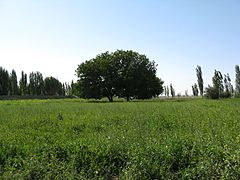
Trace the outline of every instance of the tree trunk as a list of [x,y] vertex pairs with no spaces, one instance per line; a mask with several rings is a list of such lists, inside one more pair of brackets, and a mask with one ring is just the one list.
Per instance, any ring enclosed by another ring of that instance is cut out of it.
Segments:
[[129,102],[130,101],[130,97],[128,95],[127,97],[127,102]]
[[113,96],[108,96],[108,98],[109,102],[113,102]]

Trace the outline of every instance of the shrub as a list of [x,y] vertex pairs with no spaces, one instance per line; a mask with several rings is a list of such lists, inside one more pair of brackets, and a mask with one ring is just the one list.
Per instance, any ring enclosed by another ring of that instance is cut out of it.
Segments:
[[231,98],[231,96],[232,96],[230,92],[224,92],[220,94],[220,97],[223,98]]
[[210,87],[206,88],[206,92],[205,96],[210,99],[219,99],[220,95],[219,97],[219,90],[217,88],[209,86]]
[[225,98],[231,98],[232,94],[228,91],[224,92],[219,92],[219,90],[215,87],[208,86],[210,87],[206,88],[206,92],[205,96],[210,99],[214,99]]

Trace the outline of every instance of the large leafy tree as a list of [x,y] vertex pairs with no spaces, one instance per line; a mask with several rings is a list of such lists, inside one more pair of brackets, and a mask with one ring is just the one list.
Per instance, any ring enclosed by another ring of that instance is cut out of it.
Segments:
[[163,81],[156,77],[156,67],[155,63],[150,61],[145,55],[141,55],[136,52],[130,51],[117,50],[113,53],[106,52],[101,54],[90,60],[86,61],[78,66],[76,71],[79,78],[77,87],[79,87],[81,96],[85,98],[92,98],[99,99],[103,97],[107,97],[110,102],[113,101],[113,96],[126,97],[127,101],[132,97],[144,99],[153,97],[158,95],[162,93],[163,89],[162,87]]
[[128,100],[133,97],[140,99],[146,99],[161,94],[163,91],[163,86],[162,88],[163,81],[156,77],[156,67],[155,63],[150,61],[145,55],[140,55],[139,53],[132,51],[128,51],[118,50],[112,54],[117,68],[116,80],[118,80],[117,89],[118,87],[117,95],[124,97]]
[[107,52],[99,55],[95,58],[85,62],[78,66],[78,67],[77,71],[76,71],[79,78],[78,82],[78,86],[80,89],[80,95],[85,98],[90,98],[101,99],[102,97],[106,97],[110,100],[108,101],[113,101],[113,96],[117,94],[117,91],[120,86],[120,75],[119,68],[120,64],[118,63],[118,59],[112,57],[114,56],[108,52]]

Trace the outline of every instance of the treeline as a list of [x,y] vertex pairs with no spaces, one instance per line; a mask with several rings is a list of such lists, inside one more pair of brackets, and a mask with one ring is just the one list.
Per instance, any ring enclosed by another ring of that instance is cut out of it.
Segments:
[[[166,97],[169,97],[171,94],[171,97],[175,97],[176,96],[175,91],[175,89],[174,89],[172,84],[170,84],[169,88],[168,86],[164,86],[164,93]],[[180,96],[180,94],[176,95],[179,96]]]
[[0,67],[0,96],[66,96],[66,95],[70,96],[74,94],[75,94],[76,88],[76,84],[72,82],[71,84],[66,83],[62,83],[57,79],[53,77],[49,77],[43,78],[43,77],[42,73],[38,72],[32,72],[28,75],[23,71],[21,72],[21,76],[19,81],[18,82],[17,74],[15,70],[12,70],[10,74],[6,69]]
[[[235,68],[236,77],[235,78],[235,89],[232,83],[232,81],[228,73],[223,75],[220,71],[216,70],[215,69],[214,74],[212,78],[212,85],[208,85],[204,91],[204,87],[203,76],[201,66],[197,66],[196,70],[197,82],[191,86],[193,96],[199,96],[205,97],[211,99],[227,98],[236,97],[240,97],[240,69],[239,65],[236,65]],[[172,96],[170,97],[181,96],[181,94],[175,94],[175,89],[174,89],[172,84],[169,85],[171,86],[164,86],[164,95],[167,97]],[[187,89],[185,92],[185,96],[189,96]]]
[[239,65],[236,65],[235,68],[236,74],[236,78],[235,82],[236,86],[235,90],[232,84],[232,81],[228,73],[226,74],[222,74],[220,71],[216,70],[215,69],[214,74],[212,78],[212,85],[207,85],[209,86],[205,88],[205,92],[204,90],[202,74],[202,71],[200,66],[197,66],[196,70],[197,78],[197,83],[195,83],[192,87],[193,95],[198,97],[199,91],[201,96],[205,95],[204,96],[211,99],[228,98],[235,97],[239,96],[240,92],[240,74]]
[[232,84],[231,78],[230,78],[229,74],[225,74],[223,75],[220,71],[216,70],[214,71],[214,75],[212,78],[212,86],[210,85],[209,84],[205,91],[205,96],[208,98],[214,99],[225,98],[229,98],[235,96],[235,97],[239,97],[240,93],[240,70],[239,65],[236,65],[235,68],[236,77],[235,78],[235,90]]
[[[150,61],[146,56],[133,51],[128,51],[118,50],[111,53],[107,52],[97,55],[94,59],[87,60],[79,65],[76,71],[78,78],[77,83],[62,83],[57,79],[51,76],[44,78],[40,72],[32,72],[28,75],[22,70],[19,82],[15,69],[10,73],[4,68],[0,67],[0,96],[19,96],[24,97],[29,96],[33,97],[40,96],[71,96],[76,95],[79,97],[88,99],[92,98],[99,99],[106,97],[112,102],[114,97],[126,98],[128,101],[134,98],[137,99],[149,99],[155,97],[157,97],[164,92],[166,97],[182,96],[179,92],[177,96],[172,84],[163,87],[163,81],[156,76],[157,66],[154,61]],[[229,74],[223,74],[216,69],[212,78],[212,85],[209,85],[204,89],[203,75],[201,67],[197,66],[196,71],[197,81],[192,87],[193,96],[200,96],[214,99],[236,97],[240,97],[240,69],[239,65],[235,66],[236,75],[235,82],[236,86],[234,88]],[[185,91],[185,96],[188,96],[188,91]]]

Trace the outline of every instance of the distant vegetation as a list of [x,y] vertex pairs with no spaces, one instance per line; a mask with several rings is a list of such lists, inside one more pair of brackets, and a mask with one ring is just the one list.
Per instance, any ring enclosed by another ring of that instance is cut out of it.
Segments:
[[239,71],[237,71],[239,68],[238,64],[236,67],[236,89],[234,90],[233,86],[230,79],[229,74],[223,76],[221,72],[216,70],[215,70],[213,78],[212,77],[213,86],[211,86],[209,85],[206,89],[206,97],[211,99],[228,98],[235,96],[233,95],[238,96],[239,94],[239,88],[238,88],[240,80]]
[[[78,78],[78,82],[62,83],[57,79],[53,77],[46,77],[45,80],[40,72],[32,72],[28,75],[22,71],[19,82],[15,70],[10,73],[4,68],[0,67],[0,96],[6,96],[10,98],[19,96],[26,97],[38,97],[43,98],[49,96],[55,97],[59,96],[63,97],[72,95],[87,99],[98,99],[107,98],[111,103],[114,97],[121,98],[126,98],[128,101],[132,99],[148,99],[156,97],[164,93],[165,97],[183,96],[179,93],[176,93],[172,83],[168,87],[167,85],[163,86],[164,81],[156,76],[157,66],[154,61],[150,61],[146,56],[133,51],[128,51],[118,50],[112,53],[106,52],[98,55],[94,58],[86,61],[82,63],[77,67],[76,74]],[[197,82],[191,86],[193,96],[200,96],[212,99],[239,97],[240,93],[240,69],[238,64],[235,68],[236,74],[235,82],[236,86],[234,90],[229,74],[223,74],[219,71],[215,70],[212,80],[212,86],[209,84],[205,89],[201,66],[196,67]],[[189,96],[187,91],[185,91],[185,96]]]
[[71,85],[70,85],[66,83],[62,83],[57,79],[53,77],[47,77],[44,79],[42,74],[39,72],[31,72],[28,77],[28,75],[22,71],[20,80],[18,81],[15,69],[9,74],[7,70],[1,67],[0,68],[0,96],[4,96],[15,97],[19,96],[26,97],[32,96],[33,97],[40,96],[38,97],[49,96],[61,96],[72,95],[75,93],[75,89],[76,85],[72,82]]
[[[228,98],[235,97],[239,97],[240,93],[240,73],[239,64],[235,66],[236,75],[236,79],[235,81],[236,87],[234,90],[230,76],[227,74],[222,75],[221,71],[216,70],[214,71],[214,75],[212,79],[212,86],[210,85],[204,89],[204,84],[202,70],[200,66],[197,66],[196,71],[197,79],[197,83],[195,83],[192,87],[192,92],[193,96],[199,96],[199,93],[202,97],[204,96],[210,99]],[[166,97],[169,97],[169,88],[168,86],[164,86],[164,92]],[[175,91],[171,83],[170,86],[170,93],[172,97],[175,97]],[[189,96],[187,91],[185,91],[185,96]]]

